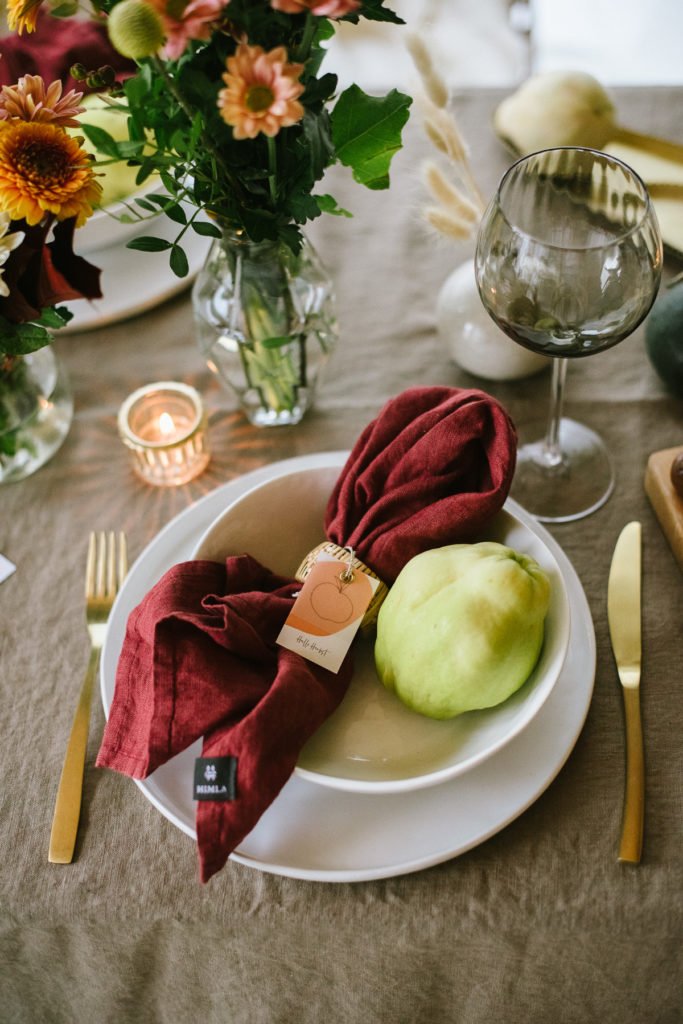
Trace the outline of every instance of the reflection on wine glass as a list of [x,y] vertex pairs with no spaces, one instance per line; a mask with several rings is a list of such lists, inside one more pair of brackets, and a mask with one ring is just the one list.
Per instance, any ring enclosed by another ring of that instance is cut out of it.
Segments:
[[521,444],[511,495],[543,521],[568,521],[590,514],[607,500],[615,484],[610,457],[598,435],[584,426],[561,416],[567,359],[588,356],[619,343],[645,318],[655,299],[661,277],[662,245],[656,217],[645,185],[630,167],[605,153],[583,148],[557,148],[525,156],[506,172],[482,220],[478,237],[475,264],[477,283],[484,306],[501,329],[524,347],[554,357],[550,413],[544,439]]

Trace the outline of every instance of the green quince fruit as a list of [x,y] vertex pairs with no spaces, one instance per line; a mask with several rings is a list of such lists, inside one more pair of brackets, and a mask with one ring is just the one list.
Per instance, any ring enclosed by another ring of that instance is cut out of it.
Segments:
[[546,574],[532,558],[496,542],[451,545],[425,552],[411,559],[399,574],[379,612],[374,660],[381,681],[410,708],[433,719],[449,719],[467,711],[491,707],[501,703],[522,686],[536,665],[543,643],[544,624],[549,605],[550,583]]

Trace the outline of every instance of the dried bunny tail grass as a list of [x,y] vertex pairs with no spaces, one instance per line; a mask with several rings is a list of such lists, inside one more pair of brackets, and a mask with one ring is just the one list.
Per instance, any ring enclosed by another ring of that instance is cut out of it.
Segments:
[[448,90],[446,84],[435,69],[431,56],[423,39],[416,32],[408,32],[405,38],[406,47],[421,78],[425,90],[435,107],[444,108],[448,101]]
[[426,221],[441,234],[459,240],[463,240],[472,237],[474,225],[472,221],[464,219],[439,207],[428,207],[423,210]]
[[453,164],[463,183],[470,194],[474,203],[480,214],[484,211],[486,204],[472,172],[470,166],[468,149],[453,118],[446,111],[433,108],[426,113],[424,123],[426,134],[435,147],[447,156]]
[[444,110],[430,104],[425,111],[424,122],[427,135],[435,146],[456,163],[465,163],[469,157],[469,152],[464,140],[453,118]]
[[481,208],[471,201],[468,196],[449,181],[438,166],[431,162],[426,162],[423,168],[423,175],[425,182],[435,199],[439,201],[443,206],[455,216],[460,217],[466,222],[468,221],[473,224],[479,220],[482,212]]

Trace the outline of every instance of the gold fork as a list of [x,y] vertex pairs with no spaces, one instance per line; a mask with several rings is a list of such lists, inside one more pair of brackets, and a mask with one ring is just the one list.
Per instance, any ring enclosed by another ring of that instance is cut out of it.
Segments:
[[127,552],[125,534],[90,533],[87,559],[85,588],[87,624],[91,643],[91,653],[78,701],[69,738],[60,780],[52,825],[48,858],[49,862],[64,864],[72,862],[80,815],[83,780],[93,686],[106,633],[108,617],[118,590],[127,571]]

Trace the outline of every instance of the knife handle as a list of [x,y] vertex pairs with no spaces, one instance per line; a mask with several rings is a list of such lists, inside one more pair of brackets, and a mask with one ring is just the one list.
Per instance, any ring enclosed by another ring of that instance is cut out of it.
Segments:
[[624,706],[626,729],[626,780],[621,839],[618,858],[619,862],[639,863],[641,858],[643,835],[644,811],[644,764],[643,741],[640,706],[640,691],[637,687],[623,687]]

